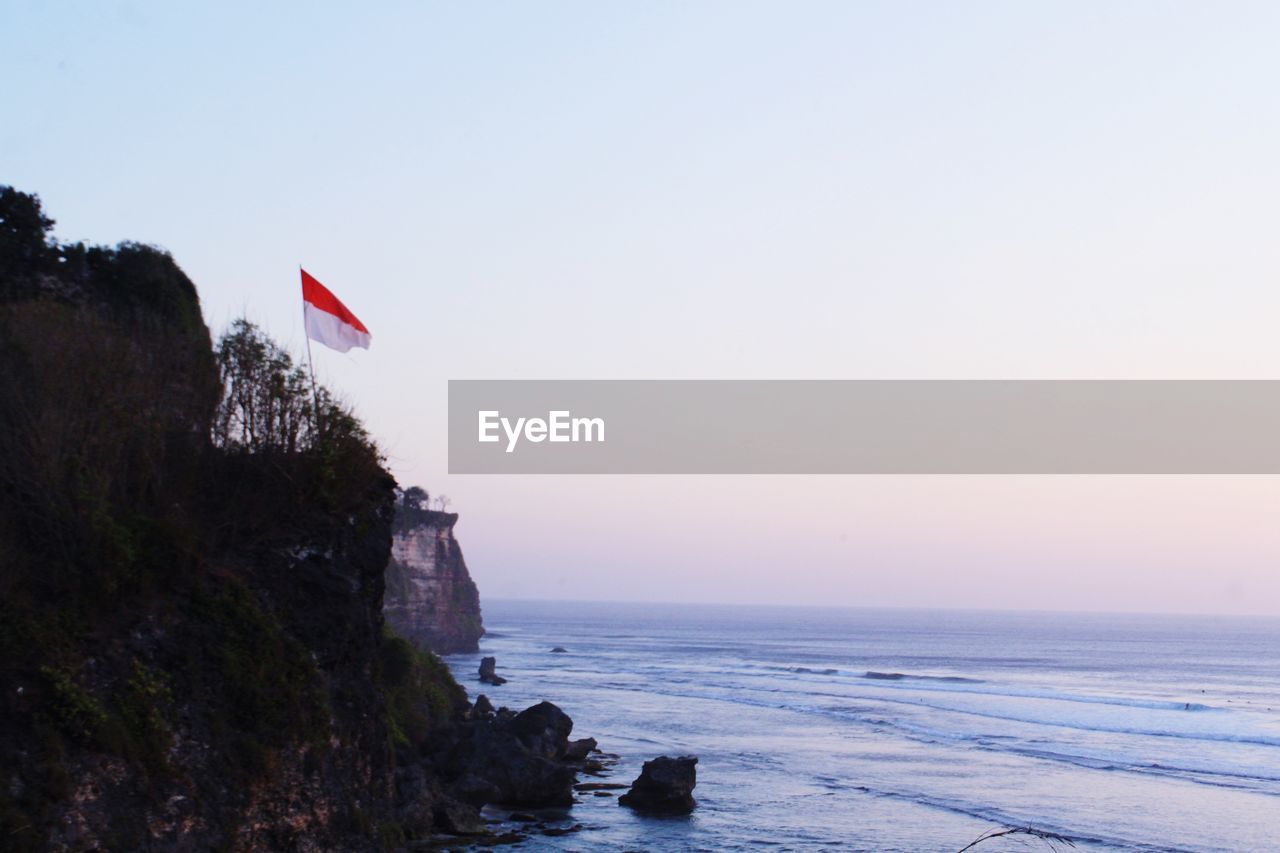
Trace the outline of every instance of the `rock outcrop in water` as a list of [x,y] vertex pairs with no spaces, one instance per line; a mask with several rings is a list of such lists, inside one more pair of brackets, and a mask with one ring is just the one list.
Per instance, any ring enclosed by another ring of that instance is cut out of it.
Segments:
[[441,654],[475,652],[484,632],[477,587],[471,578],[453,530],[459,515],[426,509],[416,502],[411,488],[401,495],[397,503],[391,558],[387,566],[384,611],[388,624],[401,635],[425,649]]
[[573,728],[573,721],[556,705],[545,701],[517,713],[504,708],[494,713],[472,713],[472,720],[460,726],[452,749],[437,762],[447,780],[447,789],[458,798],[477,806],[489,803],[527,807],[559,807],[571,805],[578,771],[595,743],[594,739],[568,740]]
[[672,814],[688,813],[695,807],[696,803],[691,793],[696,785],[696,766],[698,759],[694,756],[671,757],[662,756],[644,763],[641,774],[635,781],[628,793],[619,798],[619,804],[629,806],[639,811]]
[[492,656],[487,656],[482,659],[478,669],[478,677],[481,682],[495,686],[501,686],[508,680],[496,674],[496,658]]

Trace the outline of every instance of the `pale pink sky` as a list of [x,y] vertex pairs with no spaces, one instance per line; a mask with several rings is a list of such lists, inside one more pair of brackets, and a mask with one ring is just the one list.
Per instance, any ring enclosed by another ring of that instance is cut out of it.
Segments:
[[461,478],[445,474],[445,380],[461,378],[1280,378],[1280,243],[1273,234],[1280,217],[1280,7],[1270,3],[725,3],[307,6],[304,15],[280,5],[5,4],[0,179],[42,195],[63,239],[142,240],[168,247],[196,282],[215,330],[243,312],[302,352],[296,266],[302,261],[364,320],[375,336],[371,352],[316,354],[322,378],[353,399],[403,481],[452,495],[470,564],[485,596],[1280,613],[1280,482],[1273,478]]

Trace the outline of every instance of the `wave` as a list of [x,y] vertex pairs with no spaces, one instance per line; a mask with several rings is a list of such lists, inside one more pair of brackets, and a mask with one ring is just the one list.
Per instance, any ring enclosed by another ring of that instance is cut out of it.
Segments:
[[860,784],[851,784],[832,776],[820,776],[815,778],[830,791],[850,791],[887,799],[902,800],[1004,826],[1030,826],[1071,839],[1073,845],[1087,845],[1157,853],[1193,853],[1185,848],[1170,847],[1166,844],[1156,845],[1123,837],[1083,833],[1056,824],[1050,819],[1029,816],[951,798],[933,796],[917,791],[879,789]]
[[951,713],[962,714],[990,719],[1089,732],[1178,739],[1196,741],[1246,744],[1259,746],[1280,747],[1280,736],[1249,733],[1216,732],[1199,730],[1179,730],[1146,726],[1130,726],[1110,724],[1098,721],[1090,723],[1076,720],[977,709],[930,703],[918,700],[886,699],[882,701]]
[[913,674],[894,672],[867,671],[862,677],[867,679],[892,681],[909,680],[957,683],[971,683],[978,684],[986,682],[981,679],[970,678],[961,676],[940,676]]
[[[881,682],[886,689],[893,687],[924,692],[955,692],[964,694],[997,697],[1022,698],[1104,705],[1151,710],[1190,712],[1220,712],[1230,710],[1198,702],[1063,692],[1052,688],[1025,687],[966,676],[936,675],[868,670],[856,678]],[[840,670],[818,670],[801,667],[763,667],[776,672],[834,675],[840,674]],[[978,688],[959,686],[950,691],[933,686],[942,684],[961,685],[982,685]]]
[[[789,686],[752,686],[716,681],[714,670],[691,678],[678,677],[662,666],[645,669],[646,686],[626,685],[612,680],[600,684],[674,695],[733,702],[742,700],[711,694],[677,694],[656,689],[656,685],[694,685],[739,693],[745,690],[812,700],[874,701],[996,720],[1088,732],[1274,747],[1280,746],[1280,736],[1253,732],[1214,731],[1159,724],[1153,720],[1143,724],[1128,725],[1100,720],[1089,721],[1058,715],[989,707],[977,708],[946,700],[947,694],[985,699],[1023,699],[1084,704],[1153,711],[1166,715],[1162,720],[1182,722],[1184,713],[1223,715],[1224,722],[1233,711],[1203,704],[1062,693],[1050,689],[1022,688],[971,679],[957,681],[958,677],[888,673],[889,678],[857,676],[870,692],[839,693],[822,690],[797,690]],[[780,709],[804,710],[815,706],[785,702],[768,706]],[[898,691],[913,693],[911,698],[892,696]],[[799,668],[781,668],[786,671]]]
[[[1141,774],[1173,776],[1190,782],[1225,788],[1249,787],[1256,792],[1271,796],[1280,796],[1280,791],[1261,790],[1241,783],[1252,781],[1262,783],[1280,782],[1280,778],[1225,770],[1142,763],[1126,760],[1122,757],[1096,758],[1016,745],[1027,741],[1017,737],[1004,738],[982,734],[956,734],[888,717],[867,706],[833,706],[791,701],[771,701],[746,695],[738,690],[728,695],[673,689],[676,685],[691,683],[667,681],[667,689],[657,689],[653,686],[617,685],[616,689],[822,716],[894,731],[909,738],[949,743],[967,742],[972,746],[1027,758],[1067,763],[1098,770],[1109,770]],[[1251,745],[1278,746],[1280,738],[1197,732],[1173,732],[1146,729],[1087,726],[1064,721],[1048,721],[926,704],[913,700],[873,697],[853,697],[834,694],[808,694],[805,698],[847,699],[870,698],[876,701],[1028,724],[1054,726],[1091,732]]]

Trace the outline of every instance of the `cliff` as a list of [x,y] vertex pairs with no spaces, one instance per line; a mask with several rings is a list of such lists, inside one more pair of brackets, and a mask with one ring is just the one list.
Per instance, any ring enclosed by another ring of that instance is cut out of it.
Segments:
[[36,197],[0,186],[0,848],[6,850],[328,850],[359,851],[421,849],[441,833],[494,837],[478,810],[492,801],[532,806],[567,804],[594,740],[568,741],[573,721],[548,702],[519,713],[468,698],[438,657],[387,629],[382,610],[389,565],[406,624],[420,641],[444,650],[475,643],[481,632],[477,595],[451,531],[457,517],[421,509],[422,490],[399,492],[363,426],[254,325],[239,320],[213,345],[194,286],[168,254],[136,243],[109,248],[56,243]]
[[458,518],[457,514],[425,510],[402,498],[398,502],[390,560],[387,567],[384,612],[388,623],[401,635],[422,647],[438,654],[477,652],[479,638],[484,634],[477,588],[471,578],[453,530]]
[[[316,412],[309,382],[283,351],[249,324],[239,323],[214,348],[192,283],[166,252],[133,243],[112,248],[57,244],[36,197],[0,186],[0,846],[7,850],[392,849],[434,831],[436,806],[448,803],[420,755],[444,743],[467,710],[465,694],[440,662],[384,631],[382,600],[394,518],[394,482],[358,421],[321,390]],[[412,795],[399,783],[406,765],[417,767]]]

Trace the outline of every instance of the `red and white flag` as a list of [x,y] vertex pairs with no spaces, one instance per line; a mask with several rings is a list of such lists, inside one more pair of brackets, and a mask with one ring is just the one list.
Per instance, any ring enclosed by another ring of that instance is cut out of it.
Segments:
[[340,352],[346,352],[355,347],[368,349],[371,342],[371,334],[361,321],[321,283],[305,271],[301,270],[305,325],[307,337]]

